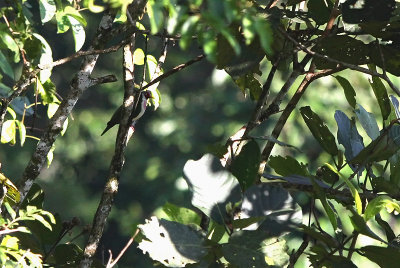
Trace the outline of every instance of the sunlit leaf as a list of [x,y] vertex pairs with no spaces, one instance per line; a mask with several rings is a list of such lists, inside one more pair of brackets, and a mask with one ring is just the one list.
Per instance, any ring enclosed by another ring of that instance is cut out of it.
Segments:
[[15,120],[6,120],[3,124],[2,128],[1,139],[1,143],[7,143],[11,142],[15,140],[16,131],[16,127]]
[[341,76],[334,76],[342,87],[344,91],[344,93],[348,103],[354,108],[355,108],[356,104],[356,98],[355,100],[356,92],[355,90],[349,81],[345,78]]
[[163,219],[158,220],[156,217],[152,217],[150,220],[146,220],[146,223],[138,226],[146,238],[141,241],[138,246],[144,253],[148,253],[152,259],[158,261],[167,267],[183,267],[187,264],[199,262],[202,257],[207,253],[207,248],[203,244],[205,239],[201,236],[200,232],[180,223],[168,221]]
[[84,44],[86,35],[84,29],[83,25],[74,17],[72,16],[68,16],[68,18],[70,22],[73,35],[75,42],[75,51],[79,51],[82,47]]
[[398,214],[399,212],[400,214],[400,205],[394,201],[388,196],[383,196],[383,195],[375,198],[369,202],[365,210],[364,217],[365,221],[368,221],[381,211],[381,210],[385,208],[390,214],[393,210],[396,210]]
[[51,20],[52,19],[56,12],[56,5],[54,0],[40,0],[39,2],[39,6],[41,21],[43,23],[45,23]]
[[380,134],[378,126],[375,118],[374,115],[368,112],[359,104],[359,108],[355,110],[355,112],[362,126],[366,132],[369,137],[373,140],[375,140]]

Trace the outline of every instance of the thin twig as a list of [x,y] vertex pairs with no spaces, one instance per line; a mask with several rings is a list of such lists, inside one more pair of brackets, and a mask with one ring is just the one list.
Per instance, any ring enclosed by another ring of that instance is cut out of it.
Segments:
[[[108,264],[107,264],[106,268],[110,268],[116,265],[116,264],[126,251],[134,241],[136,237],[140,231],[140,229],[137,229],[135,233],[130,239],[124,247],[116,258],[115,260]],[[112,259],[110,253],[110,260]]]
[[282,29],[277,29],[288,39],[291,41],[298,47],[303,51],[311,55],[339,65],[350,69],[381,78],[387,82],[388,84],[397,95],[400,96],[400,91],[391,81],[387,75],[378,73],[378,72],[370,70],[366,68],[341,61],[334,59],[330,57],[311,50],[306,47],[298,42],[292,37]]
[[144,86],[143,85],[142,90],[144,90],[149,87],[164,79],[181,70],[205,58],[205,56],[206,55],[202,54],[193,59],[188,61],[188,62],[181,64],[173,68],[167,72],[157,77],[150,82]]

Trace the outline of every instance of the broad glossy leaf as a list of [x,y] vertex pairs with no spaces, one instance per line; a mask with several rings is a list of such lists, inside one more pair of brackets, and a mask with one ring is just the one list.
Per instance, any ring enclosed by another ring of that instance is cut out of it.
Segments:
[[141,241],[138,246],[144,253],[149,253],[150,257],[168,267],[183,267],[187,264],[199,262],[202,257],[207,254],[207,248],[204,244],[205,240],[202,236],[200,232],[193,229],[183,224],[162,219],[158,220],[156,217],[152,217],[150,220],[146,220],[146,223],[138,226],[146,238]]
[[70,22],[73,35],[75,42],[75,50],[76,52],[80,50],[84,44],[86,35],[85,32],[83,25],[73,16],[68,15],[68,18]]
[[[321,54],[340,61],[353,64],[358,65],[366,64],[370,62],[369,58],[371,53],[369,46],[361,41],[345,35],[336,35],[330,36],[324,38],[313,47],[312,50]],[[337,64],[332,62],[327,61],[321,58],[315,58],[315,63],[318,69],[335,68]]]
[[15,144],[16,128],[15,120],[6,120],[3,124],[2,128],[1,139],[1,143],[8,143]]
[[326,164],[317,169],[316,174],[317,178],[328,183],[332,185],[338,181],[339,180],[339,176],[336,172],[332,171]]
[[[294,225],[302,222],[302,213],[301,209],[289,193],[289,192],[284,189],[279,187],[275,187],[266,183],[261,185],[255,185],[251,187],[244,193],[244,197],[241,208],[241,212],[240,214],[242,219],[254,217],[260,217],[267,216],[265,219],[275,221],[276,225],[268,225],[268,232],[278,234],[289,229]],[[246,228],[246,230],[255,230],[262,224],[256,223]]]
[[[38,39],[42,43],[42,47],[41,56],[39,61],[40,65],[44,65],[49,64],[53,62],[52,53],[51,47],[50,46],[44,38],[40,35],[36,33],[33,33],[33,36]],[[40,78],[40,81],[43,83],[49,79],[51,75],[51,69],[44,69],[46,70],[41,70],[39,74]]]
[[145,56],[143,50],[140,48],[136,48],[134,52],[133,57],[134,64],[139,65],[143,65],[144,63]]
[[56,12],[56,5],[54,0],[39,0],[39,6],[41,21],[43,24],[51,20],[55,14]]
[[0,48],[3,49],[7,49],[11,51],[14,55],[13,59],[15,63],[19,62],[20,60],[20,53],[19,48],[17,44],[12,37],[12,36],[5,31],[0,30]]
[[234,204],[241,200],[242,195],[241,194],[239,183],[233,175],[222,167],[218,159],[214,156],[210,154],[206,154],[200,159],[196,161],[192,160],[187,161],[183,169],[184,177],[188,184],[192,195],[192,205],[200,209],[204,213],[220,224],[225,223],[226,211],[226,205],[229,203]]
[[253,185],[257,177],[260,163],[261,159],[261,155],[259,147],[256,141],[252,140],[245,144],[239,154],[239,155],[234,158],[231,167],[231,171],[233,175],[237,178],[240,184],[243,191],[244,191],[252,185]]
[[305,122],[316,140],[318,141],[325,151],[332,155],[338,155],[338,150],[336,144],[335,139],[333,135],[325,124],[317,114],[313,112],[309,106],[304,107],[300,108],[300,112]]
[[328,1],[318,0],[309,0],[307,3],[307,7],[309,12],[310,12],[312,19],[314,19],[317,24],[322,25],[329,21],[331,10],[333,6],[332,2]]
[[229,240],[229,243],[222,245],[222,252],[225,258],[232,264],[238,265],[238,267],[265,267],[269,265],[279,267],[283,267],[289,262],[289,256],[286,252],[287,248],[285,240],[270,236],[267,232],[261,231],[240,231],[233,233]]
[[345,96],[348,103],[354,108],[355,108],[356,104],[356,98],[355,100],[356,93],[355,89],[353,87],[347,79],[341,76],[334,76],[342,87],[344,91]]
[[375,140],[380,134],[378,126],[375,118],[373,114],[368,112],[359,104],[359,108],[355,110],[355,114],[356,114],[362,126],[366,132],[369,137],[373,140]]

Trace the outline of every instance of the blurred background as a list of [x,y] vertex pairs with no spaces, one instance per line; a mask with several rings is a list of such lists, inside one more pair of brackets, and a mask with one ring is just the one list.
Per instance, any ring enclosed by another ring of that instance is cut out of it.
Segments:
[[[248,121],[255,103],[241,92],[223,70],[217,70],[205,59],[161,81],[159,88],[162,99],[161,106],[155,111],[151,106],[136,126],[136,131],[127,148],[125,165],[121,177],[119,191],[101,243],[100,252],[107,260],[109,248],[116,256],[135,231],[137,226],[153,215],[158,215],[161,207],[167,202],[190,208],[190,197],[181,173],[184,165],[188,159],[197,159],[210,150],[210,145],[225,144],[226,140]],[[94,87],[87,90],[77,104],[65,135],[57,139],[53,162],[50,167],[43,170],[37,181],[45,192],[45,209],[53,213],[59,213],[63,220],[69,220],[73,217],[79,217],[82,227],[90,225],[98,204],[107,175],[114,149],[117,127],[100,136],[107,122],[123,100],[122,66],[121,62],[122,50],[108,55],[101,55],[92,76],[115,74],[118,78],[117,82]],[[342,110],[350,116],[350,107],[344,99],[343,91],[332,76],[317,81],[308,89],[300,106],[309,105],[327,124],[333,134],[337,131],[334,115],[335,110]],[[309,167],[313,172],[320,165],[329,160],[304,124],[299,113],[294,112],[279,139],[300,148],[302,153],[289,149],[275,148],[274,154],[286,154],[294,156],[300,161],[309,162]],[[36,139],[28,139],[24,147],[1,144],[0,157],[3,172],[14,181],[19,179],[37,143]],[[48,23],[39,29],[53,49],[53,59],[59,59],[75,53],[70,32],[60,35],[56,35],[56,26]],[[178,45],[170,41],[166,62],[162,68],[166,71],[199,55],[203,52],[194,42],[188,51],[181,51]],[[378,117],[379,111],[366,77],[360,75],[349,79],[357,91],[357,101]],[[54,69],[52,78],[61,97],[66,95],[71,79],[80,63],[79,59]],[[151,260],[133,245],[119,262],[119,267],[152,267]],[[46,110],[39,106],[34,130],[28,134],[39,138],[47,123]],[[163,42],[157,37],[150,37],[147,46],[148,53],[158,58]],[[270,100],[283,84],[290,70],[279,71],[273,85]],[[278,114],[252,133],[256,135],[269,135]],[[96,27],[99,18],[92,14],[87,13],[88,26]],[[261,67],[262,75],[259,81],[264,82],[270,68],[266,62]],[[86,45],[82,49],[87,49],[95,29],[88,28]],[[83,247],[87,237],[82,235],[76,242]],[[144,38],[140,37],[136,46],[144,49]],[[290,91],[290,97],[299,83],[299,78]],[[142,72],[138,66],[138,82]],[[69,238],[81,231],[76,230]],[[28,123],[34,119],[27,117]]]

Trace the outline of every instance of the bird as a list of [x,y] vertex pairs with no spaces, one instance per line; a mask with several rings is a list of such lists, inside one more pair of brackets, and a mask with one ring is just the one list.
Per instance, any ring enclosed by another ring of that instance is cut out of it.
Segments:
[[[133,119],[132,123],[131,128],[133,128],[139,118],[142,117],[146,109],[147,105],[147,101],[149,98],[153,98],[150,91],[142,91],[140,94],[138,104],[134,109],[132,112]],[[122,118],[123,106],[121,105],[116,111],[113,115],[112,117],[107,124],[106,128],[104,130],[101,135],[102,136],[110,129],[114,126],[120,123],[120,122]]]

